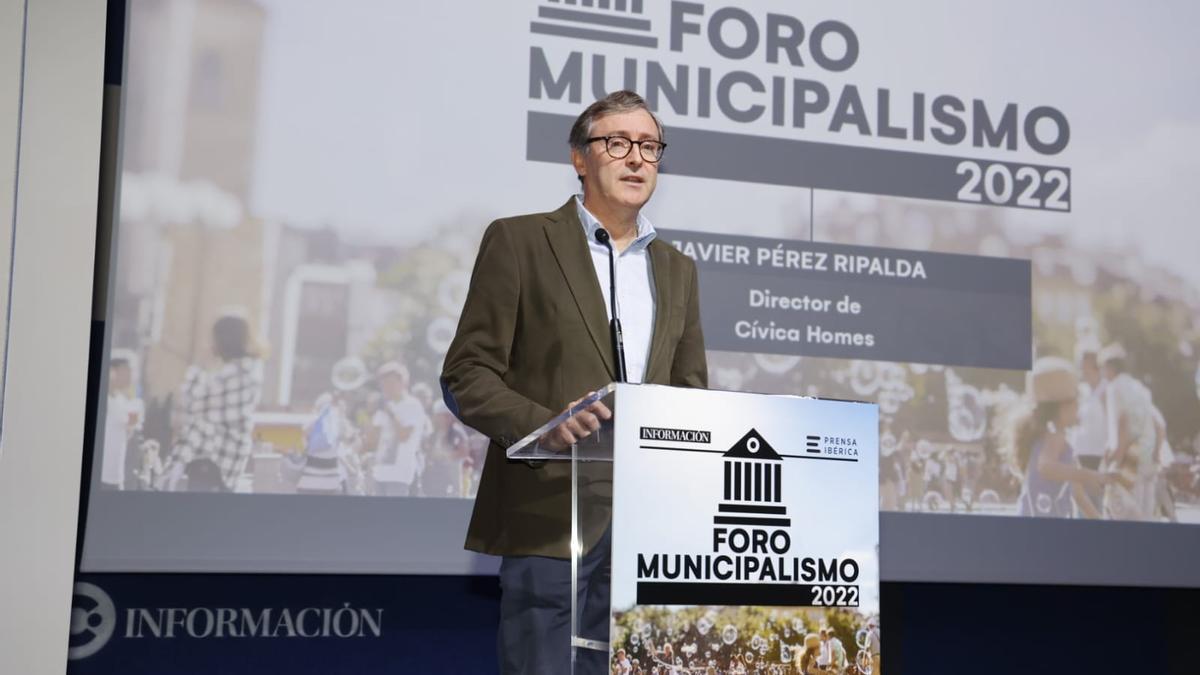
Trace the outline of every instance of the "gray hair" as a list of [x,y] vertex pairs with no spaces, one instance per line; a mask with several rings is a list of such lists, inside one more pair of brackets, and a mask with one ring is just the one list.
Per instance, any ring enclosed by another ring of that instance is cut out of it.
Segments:
[[592,126],[597,119],[612,114],[628,112],[636,110],[645,110],[653,119],[658,129],[659,140],[665,142],[663,126],[661,122],[641,96],[631,90],[620,90],[609,94],[588,106],[576,119],[571,128],[568,141],[571,148],[587,153],[588,146],[587,140],[590,136]]

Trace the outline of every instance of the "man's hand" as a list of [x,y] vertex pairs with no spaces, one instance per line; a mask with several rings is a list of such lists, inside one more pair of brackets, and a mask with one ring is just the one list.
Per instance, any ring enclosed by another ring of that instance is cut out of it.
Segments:
[[[559,452],[564,450],[598,430],[603,422],[612,418],[612,413],[602,401],[596,401],[565,420],[544,434],[538,441],[539,447],[554,452]],[[583,399],[581,398],[568,405],[564,412],[578,404]]]

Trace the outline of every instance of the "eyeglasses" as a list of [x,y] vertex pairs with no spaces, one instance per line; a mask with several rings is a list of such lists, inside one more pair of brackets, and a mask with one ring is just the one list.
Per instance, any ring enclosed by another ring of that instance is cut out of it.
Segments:
[[650,163],[657,163],[661,159],[667,144],[656,140],[648,140],[636,141],[624,136],[604,136],[585,139],[587,143],[604,141],[607,153],[614,159],[623,159],[628,156],[633,146],[639,146],[639,152],[642,159]]

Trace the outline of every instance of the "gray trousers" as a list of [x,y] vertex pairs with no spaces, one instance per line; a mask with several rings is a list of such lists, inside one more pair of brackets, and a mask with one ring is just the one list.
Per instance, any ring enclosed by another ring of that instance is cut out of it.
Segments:
[[[501,590],[498,642],[500,672],[506,675],[566,675],[571,672],[571,603],[570,599],[571,567],[569,560],[532,556],[505,556],[502,561],[499,574]],[[607,642],[609,637],[611,541],[607,532],[601,540],[581,561],[577,591],[581,608],[580,633],[584,637]],[[608,653],[579,648],[575,668],[575,673],[607,673]]]

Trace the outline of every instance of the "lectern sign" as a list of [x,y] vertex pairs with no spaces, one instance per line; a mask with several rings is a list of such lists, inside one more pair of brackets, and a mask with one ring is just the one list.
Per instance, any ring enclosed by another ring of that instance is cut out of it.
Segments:
[[826,658],[854,659],[868,622],[878,614],[877,408],[870,404],[776,396],[647,387],[621,387],[615,433],[611,644],[614,660],[696,668],[783,664],[799,659],[807,641],[819,641],[821,628],[830,628]]

